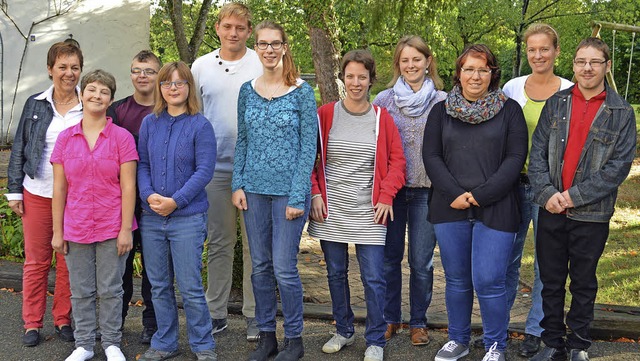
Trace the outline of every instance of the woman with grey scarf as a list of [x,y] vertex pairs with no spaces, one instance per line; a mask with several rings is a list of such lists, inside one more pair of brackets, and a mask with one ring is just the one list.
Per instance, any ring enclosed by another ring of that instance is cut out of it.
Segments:
[[413,34],[400,39],[395,50],[393,62],[394,78],[389,84],[390,88],[379,93],[373,103],[387,109],[392,116],[400,133],[407,165],[405,186],[399,191],[393,203],[394,220],[388,222],[385,247],[384,274],[387,285],[385,298],[384,317],[387,323],[386,340],[392,337],[402,328],[401,299],[402,277],[401,267],[405,246],[405,231],[409,226],[409,238],[408,257],[411,274],[409,283],[410,297],[410,336],[413,346],[425,345],[430,342],[426,326],[426,312],[432,297],[433,273],[433,257],[436,240],[433,226],[427,219],[431,194],[431,182],[425,170],[421,156],[424,128],[431,109],[436,103],[446,98],[446,93],[442,91],[443,83],[438,75],[436,62],[430,49],[423,39]]

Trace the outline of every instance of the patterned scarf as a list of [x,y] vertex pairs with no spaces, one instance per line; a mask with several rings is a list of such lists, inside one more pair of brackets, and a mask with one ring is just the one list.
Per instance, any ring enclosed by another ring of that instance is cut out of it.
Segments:
[[445,106],[447,114],[466,123],[474,124],[478,124],[493,118],[502,108],[508,98],[501,89],[491,91],[481,98],[471,103],[462,96],[460,85],[456,85],[448,94],[445,102]]
[[425,79],[420,90],[414,93],[411,87],[405,82],[403,77],[400,76],[393,87],[395,104],[405,116],[416,117],[421,116],[427,109],[432,99],[437,93],[434,83],[429,77],[425,77]]

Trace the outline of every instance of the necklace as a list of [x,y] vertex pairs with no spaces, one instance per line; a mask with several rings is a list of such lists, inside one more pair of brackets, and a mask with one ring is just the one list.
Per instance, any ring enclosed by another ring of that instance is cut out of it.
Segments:
[[[281,87],[283,83],[281,82],[279,82],[277,87],[272,91],[270,95],[267,99],[268,101],[272,101],[273,98],[276,93]],[[266,81],[263,77],[263,86],[266,94],[267,92],[268,94],[268,88],[266,82]]]
[[68,102],[61,102],[56,100],[52,98],[53,103],[59,105],[69,105],[75,102],[78,99],[75,99],[75,98]]

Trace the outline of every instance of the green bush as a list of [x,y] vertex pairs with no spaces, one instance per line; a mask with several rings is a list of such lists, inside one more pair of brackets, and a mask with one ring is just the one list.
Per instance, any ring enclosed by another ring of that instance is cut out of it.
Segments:
[[23,231],[21,217],[14,213],[9,206],[6,197],[4,197],[5,192],[8,190],[4,187],[0,189],[0,223],[2,239],[0,245],[0,257],[7,257],[24,258],[24,250]]

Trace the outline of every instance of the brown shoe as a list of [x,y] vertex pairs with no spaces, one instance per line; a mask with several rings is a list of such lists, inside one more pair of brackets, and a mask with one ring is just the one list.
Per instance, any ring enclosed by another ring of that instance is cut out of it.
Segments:
[[414,346],[421,346],[429,344],[430,340],[427,330],[426,326],[425,328],[411,328],[410,331],[411,341]]
[[400,323],[396,324],[388,324],[387,329],[385,333],[385,338],[387,341],[389,340],[402,329],[402,324]]

